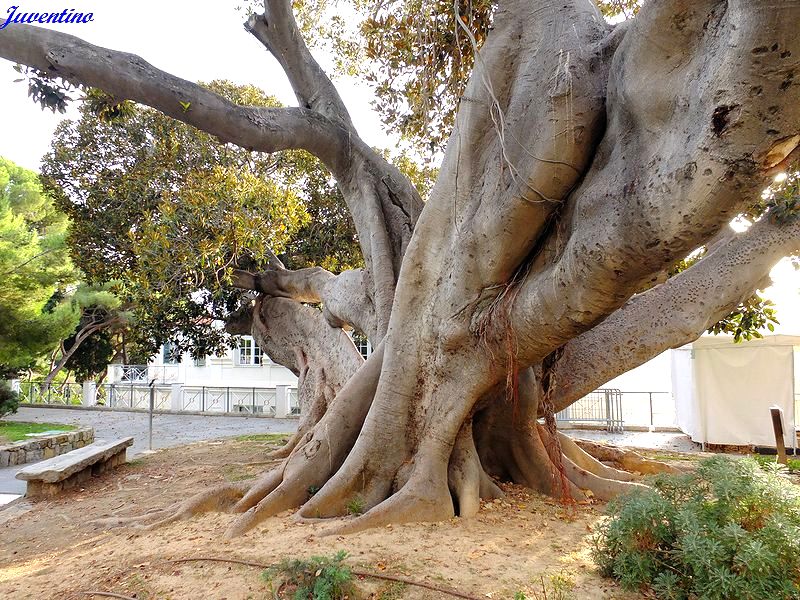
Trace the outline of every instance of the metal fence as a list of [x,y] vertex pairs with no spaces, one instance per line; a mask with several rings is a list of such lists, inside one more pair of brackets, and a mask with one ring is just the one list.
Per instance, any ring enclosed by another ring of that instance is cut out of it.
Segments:
[[643,426],[651,428],[664,427],[674,427],[676,419],[674,402],[670,392],[655,392],[621,391],[617,389],[598,389],[557,414],[556,418],[557,422],[578,425],[603,425],[609,432],[621,432],[624,426]]
[[[276,416],[278,388],[173,385],[154,385],[154,411],[177,411],[215,413],[242,413],[254,415]],[[151,387],[141,382],[101,384],[93,391],[95,401],[89,403],[118,409],[149,410]],[[83,384],[71,383],[46,386],[40,382],[19,382],[20,402],[30,404],[59,405],[82,405],[85,393]],[[295,416],[301,414],[297,388],[287,388],[288,414]]]
[[622,395],[619,389],[598,389],[577,401],[565,409],[556,414],[556,422],[575,424],[602,424],[610,432],[623,432],[622,405]]
[[19,385],[19,398],[21,403],[38,403],[64,405],[77,405],[81,404],[83,395],[83,389],[82,384],[76,383],[44,384],[43,382],[21,381]]
[[[140,409],[145,410],[149,409],[150,390],[149,386],[130,384],[107,384],[97,387],[96,394],[97,404],[104,405],[111,408],[130,409]],[[154,411],[171,410],[171,386],[154,386]]]

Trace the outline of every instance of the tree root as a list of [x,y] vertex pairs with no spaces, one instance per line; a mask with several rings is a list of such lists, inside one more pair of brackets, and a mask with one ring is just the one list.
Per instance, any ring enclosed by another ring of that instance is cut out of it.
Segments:
[[620,466],[626,471],[637,472],[641,474],[680,473],[679,469],[660,461],[648,459],[634,451],[581,439],[577,439],[573,442],[585,452],[599,461],[612,462]]
[[82,595],[91,596],[97,596],[114,598],[122,600],[138,600],[133,597],[115,593],[109,592],[88,590],[80,592]]
[[109,527],[130,526],[139,526],[148,530],[156,529],[164,525],[181,520],[187,520],[200,513],[230,510],[242,497],[250,485],[245,483],[220,485],[195,495],[185,501],[176,509],[161,509],[149,511],[142,515],[133,517],[116,517],[92,520],[92,523]]

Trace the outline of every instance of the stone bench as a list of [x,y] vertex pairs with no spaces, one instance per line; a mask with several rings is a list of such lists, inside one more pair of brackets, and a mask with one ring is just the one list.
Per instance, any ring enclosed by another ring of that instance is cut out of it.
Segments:
[[134,438],[129,437],[110,442],[100,441],[47,460],[26,467],[16,474],[16,478],[27,482],[26,497],[48,497],[57,495],[64,490],[73,488],[91,478],[126,462],[126,449],[133,444]]

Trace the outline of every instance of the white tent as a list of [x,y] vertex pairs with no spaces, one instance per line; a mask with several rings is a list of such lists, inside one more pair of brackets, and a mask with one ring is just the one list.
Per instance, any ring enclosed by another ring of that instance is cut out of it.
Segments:
[[786,447],[796,446],[795,431],[800,415],[795,414],[795,392],[800,393],[800,387],[795,391],[795,350],[800,348],[800,336],[770,335],[763,338],[735,344],[730,336],[704,336],[693,343],[672,352],[672,375],[677,425],[697,443],[775,447],[775,441],[769,409],[772,405],[782,408]]

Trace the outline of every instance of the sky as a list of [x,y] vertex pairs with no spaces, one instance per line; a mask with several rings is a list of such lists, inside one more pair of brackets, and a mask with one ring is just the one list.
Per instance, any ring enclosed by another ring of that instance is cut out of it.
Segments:
[[[19,12],[59,12],[66,7],[93,14],[93,21],[85,24],[45,25],[78,36],[94,44],[137,54],[158,68],[191,81],[208,81],[225,78],[239,84],[254,84],[288,105],[294,104],[294,96],[277,62],[243,27],[244,15],[235,9],[242,1],[139,0],[135,3],[88,0],[73,0],[68,5],[55,2],[16,0],[0,0],[0,17],[4,23],[9,6],[20,5]],[[9,63],[0,59],[0,155],[32,170],[38,170],[41,156],[47,152],[54,128],[65,116],[41,110],[28,99],[26,84],[13,82],[19,76]],[[371,106],[372,95],[368,87],[351,79],[338,78],[336,84],[362,137],[372,146],[386,148],[396,146],[396,140],[383,132],[379,118]],[[781,323],[776,332],[800,336],[800,273],[785,262],[772,271],[774,284],[766,293],[778,306]],[[318,55],[317,59],[327,69],[331,63],[328,57]],[[75,109],[71,108],[65,117],[75,116]]]

